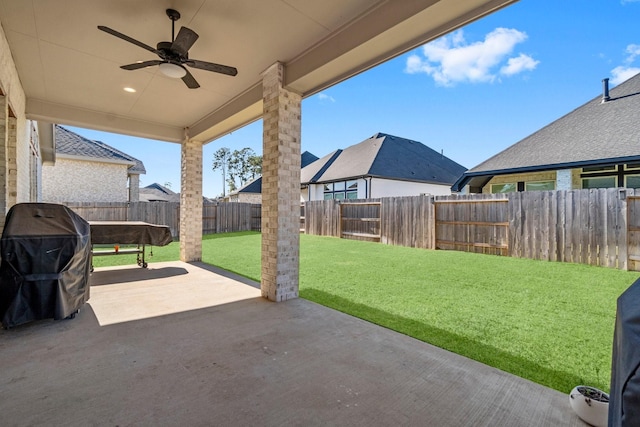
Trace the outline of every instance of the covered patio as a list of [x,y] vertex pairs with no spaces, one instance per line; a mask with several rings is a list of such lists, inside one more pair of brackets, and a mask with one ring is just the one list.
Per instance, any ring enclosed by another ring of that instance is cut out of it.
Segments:
[[[91,300],[74,320],[37,322],[0,333],[0,411],[4,425],[341,425],[536,426],[583,425],[570,410],[567,396],[380,327],[298,298],[301,100],[510,4],[516,0],[265,0],[249,2],[219,0],[155,1],[75,0],[0,0],[0,143],[6,156],[0,159],[4,188],[0,195],[0,221],[13,204],[38,200],[36,171],[43,161],[54,161],[52,124],[69,125],[181,144],[180,263],[152,264],[151,270],[133,268],[99,270],[92,275]],[[202,146],[260,118],[263,122],[262,284],[255,284],[202,264]],[[193,29],[201,36],[189,51],[189,57],[237,67],[237,77],[191,69],[201,88],[193,89],[151,67],[128,72],[119,66],[156,59],[154,54],[97,29],[105,25],[154,47],[157,42],[171,40],[168,8],[178,9],[182,18],[175,24]]]
[[153,263],[148,271],[137,267],[97,269],[92,278],[91,299],[74,320],[42,321],[0,333],[0,357],[4,364],[0,374],[0,409],[5,425],[319,425],[526,426],[585,426],[570,409],[567,395],[303,299],[273,305],[260,296],[259,285],[201,263]]
[[[255,120],[263,120],[262,253],[262,296],[276,302],[298,297],[299,197],[302,100],[338,83],[508,5],[517,0],[324,0],[267,0],[244,2],[222,0],[154,1],[72,0],[58,1],[32,0],[26,1],[0,0],[0,132],[9,155],[0,165],[0,175],[6,174],[5,191],[0,194],[0,209],[5,213],[12,204],[37,199],[37,177],[33,176],[37,161],[55,161],[52,124],[69,125],[181,144],[181,214],[180,227],[181,261],[201,261],[203,146]],[[194,59],[211,63],[210,68],[196,65]],[[179,74],[165,73],[159,65],[170,67]],[[181,37],[181,25],[193,31]],[[181,39],[173,49],[174,37]],[[182,62],[175,64],[178,52]]]

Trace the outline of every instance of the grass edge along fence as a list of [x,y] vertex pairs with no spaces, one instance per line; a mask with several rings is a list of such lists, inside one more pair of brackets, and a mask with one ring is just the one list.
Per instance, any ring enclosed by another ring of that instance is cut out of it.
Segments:
[[453,250],[541,260],[578,263],[627,270],[640,270],[640,190],[613,188],[580,190],[520,192],[494,195],[489,194],[398,197],[351,201],[334,200],[306,202],[304,208],[304,232],[310,234],[380,242],[386,244],[419,248]]

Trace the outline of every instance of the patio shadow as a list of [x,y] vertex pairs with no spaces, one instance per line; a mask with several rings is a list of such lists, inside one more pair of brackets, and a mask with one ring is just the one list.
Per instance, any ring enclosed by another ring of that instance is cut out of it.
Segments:
[[575,386],[584,383],[585,379],[571,373],[551,369],[494,347],[455,333],[435,327],[427,323],[394,314],[352,301],[348,299],[316,289],[305,288],[301,293],[300,297],[317,302],[322,301],[321,304],[386,328],[408,335],[425,342],[482,363],[558,390],[567,393]]
[[111,268],[103,270],[99,269],[95,271],[91,274],[90,283],[91,286],[97,286],[109,284],[125,283],[146,280],[154,280],[178,276],[188,274],[186,269],[179,267],[169,267],[155,268],[151,267],[146,269],[142,268],[130,269],[132,268]]

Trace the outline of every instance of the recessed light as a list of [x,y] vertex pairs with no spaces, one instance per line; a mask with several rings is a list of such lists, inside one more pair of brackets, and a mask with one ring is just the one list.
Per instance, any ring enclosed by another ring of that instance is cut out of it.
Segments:
[[137,91],[133,88],[129,87],[125,87],[124,90],[125,91],[130,93],[134,93]]

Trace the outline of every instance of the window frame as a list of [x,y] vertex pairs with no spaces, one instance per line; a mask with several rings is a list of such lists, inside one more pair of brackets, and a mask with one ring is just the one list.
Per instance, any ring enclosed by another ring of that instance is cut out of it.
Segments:
[[[490,193],[493,194],[504,194],[512,192],[517,192],[517,182],[510,182],[506,183],[499,183],[491,184],[490,187]],[[513,190],[496,192],[494,190],[494,186],[506,186],[509,185],[513,186]]]

